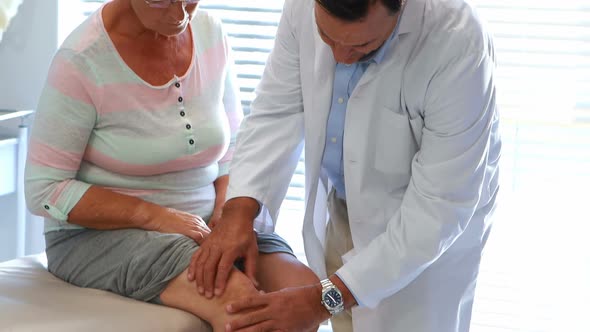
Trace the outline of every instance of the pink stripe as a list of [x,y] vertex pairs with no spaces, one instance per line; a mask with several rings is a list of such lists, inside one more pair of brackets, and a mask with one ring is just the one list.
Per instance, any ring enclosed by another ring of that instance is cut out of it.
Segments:
[[166,191],[164,190],[150,190],[122,188],[112,187],[102,187],[105,189],[121,194],[135,197],[146,196],[162,192]]
[[47,212],[48,211],[44,209],[41,209],[37,210],[33,213],[39,216],[48,218],[52,218],[52,216]]
[[220,42],[204,51],[198,59],[197,66],[199,74],[201,86],[205,86],[214,82],[226,79],[222,76],[224,71],[227,60],[225,47],[223,41]]
[[86,77],[82,75],[76,66],[62,56],[59,55],[54,58],[48,78],[48,84],[64,95],[86,104],[93,104],[88,90],[92,90],[95,85],[89,81]]
[[[91,95],[106,96],[97,107],[97,112],[101,115],[107,114],[113,112],[121,112],[139,108],[143,111],[160,111],[173,104],[177,103],[178,97],[182,96],[186,102],[190,101],[196,97],[201,95],[203,87],[224,79],[222,75],[224,71],[226,62],[225,49],[223,42],[219,42],[217,45],[206,50],[198,59],[195,68],[197,75],[191,72],[183,82],[182,91],[172,85],[168,88],[154,89],[144,85],[143,83],[133,83],[107,84],[101,87],[95,87],[96,91],[91,91]],[[132,104],[135,100],[138,104]],[[130,100],[129,96],[135,97]]]
[[235,149],[235,147],[233,146],[231,146],[226,153],[223,158],[219,161],[220,163],[227,162],[231,161],[232,160]]
[[30,140],[28,158],[29,162],[39,165],[69,171],[78,171],[81,159],[81,155],[71,152],[64,151],[41,142],[33,138]]
[[65,180],[61,182],[60,182],[53,191],[49,199],[50,204],[55,205],[57,201],[62,194],[65,189],[72,180]]
[[232,132],[232,136],[235,136],[235,134],[238,130],[242,120],[243,120],[243,113],[239,111],[233,110],[226,112],[226,113],[231,131]]
[[139,83],[122,83],[120,84],[108,84],[96,89],[96,94],[102,96],[108,96],[108,98],[103,98],[97,108],[97,112],[102,115],[114,112],[119,112],[140,109],[143,111],[160,111],[168,107],[171,103],[176,103],[178,96],[173,94],[176,91],[168,89],[154,89]]
[[163,163],[151,165],[147,165],[133,164],[117,160],[105,154],[90,146],[87,147],[84,159],[85,160],[105,169],[114,172],[126,175],[137,176],[148,176],[173,172],[185,170],[209,165],[219,158],[224,149],[224,145],[216,145],[196,154],[183,157]]
[[73,45],[73,49],[79,52],[84,51],[98,39],[104,31],[103,28],[102,15],[101,17],[102,7],[98,12],[93,14],[88,23],[83,27],[85,27],[84,31],[81,31],[76,35],[81,38]]

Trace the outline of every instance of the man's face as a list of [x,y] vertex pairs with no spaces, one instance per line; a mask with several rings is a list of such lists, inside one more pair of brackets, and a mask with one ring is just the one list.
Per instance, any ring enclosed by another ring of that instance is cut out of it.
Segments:
[[399,13],[392,15],[389,9],[384,6],[381,1],[377,1],[375,4],[371,5],[366,16],[360,20],[349,22],[338,18],[332,15],[320,5],[316,3],[315,8],[316,23],[319,35],[325,43],[331,47],[335,60],[340,63],[349,64],[355,63],[365,56],[378,49],[387,39],[391,34],[398,20]]

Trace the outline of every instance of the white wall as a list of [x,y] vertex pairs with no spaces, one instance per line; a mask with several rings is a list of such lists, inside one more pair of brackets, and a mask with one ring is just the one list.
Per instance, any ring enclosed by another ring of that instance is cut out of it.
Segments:
[[[49,65],[58,43],[58,0],[24,0],[16,16],[3,36],[0,46],[0,109],[34,109],[45,81]],[[0,261],[16,257],[16,193],[0,196]],[[42,220],[28,216],[27,221],[26,255],[43,251],[44,244],[42,233]],[[0,136],[9,136],[16,137],[19,121],[0,122]],[[8,170],[0,170],[1,173]]]

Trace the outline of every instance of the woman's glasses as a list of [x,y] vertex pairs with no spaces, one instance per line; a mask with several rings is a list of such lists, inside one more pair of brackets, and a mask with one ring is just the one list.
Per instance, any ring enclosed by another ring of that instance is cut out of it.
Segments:
[[177,2],[181,2],[186,5],[196,4],[200,1],[198,0],[145,0],[145,2],[149,7],[156,8],[167,8],[173,3]]

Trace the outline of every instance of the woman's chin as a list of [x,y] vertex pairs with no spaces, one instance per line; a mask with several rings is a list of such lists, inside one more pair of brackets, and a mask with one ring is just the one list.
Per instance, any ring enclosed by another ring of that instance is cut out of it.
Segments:
[[166,26],[161,28],[157,31],[160,35],[168,37],[172,37],[177,36],[183,33],[187,28],[188,24],[184,23],[184,24]]

